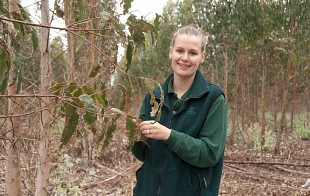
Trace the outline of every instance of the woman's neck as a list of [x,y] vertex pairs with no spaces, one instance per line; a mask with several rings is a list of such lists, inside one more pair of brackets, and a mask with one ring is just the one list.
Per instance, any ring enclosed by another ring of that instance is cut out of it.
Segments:
[[174,75],[173,86],[174,92],[176,93],[178,98],[180,99],[183,95],[190,87],[192,85],[194,78],[195,77],[191,77],[186,79],[175,76]]

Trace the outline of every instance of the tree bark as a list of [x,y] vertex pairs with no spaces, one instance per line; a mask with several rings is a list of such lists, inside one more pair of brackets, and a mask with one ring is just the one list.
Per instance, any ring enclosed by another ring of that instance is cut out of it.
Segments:
[[[50,102],[49,98],[41,98],[41,107],[46,109],[42,110],[41,115],[41,128],[39,148],[38,167],[37,172],[36,183],[36,187],[35,196],[47,196],[49,193],[49,181],[51,166],[51,136],[52,138],[51,129],[51,115],[49,110],[50,108]],[[41,88],[42,92],[47,92],[50,86],[52,78],[52,72],[50,60],[49,39],[49,35],[50,33],[48,28],[42,28],[40,44],[41,56],[40,64],[41,68]],[[50,21],[49,12],[49,0],[41,1],[41,23],[44,25],[49,25],[49,19]]]
[[[265,142],[265,135],[266,129],[265,131],[266,125],[266,118],[265,109],[266,93],[266,89],[267,83],[266,85],[267,75],[267,50],[265,45],[264,45],[262,53],[262,85],[261,107],[261,111],[262,115],[261,124],[260,143],[262,149],[264,148]],[[262,0],[260,1],[261,15],[261,16],[264,21],[264,1]]]
[[[7,128],[6,139],[7,137],[6,146],[6,191],[7,195],[11,196],[22,195],[21,188],[21,179],[20,156],[20,133],[21,121],[20,117],[12,117],[7,120]],[[17,88],[17,81],[14,81],[15,74],[13,62],[14,57],[12,53],[12,45],[10,37],[8,37],[8,48],[10,52],[11,60],[11,68],[9,73],[9,77],[8,96],[15,95]],[[12,97],[8,99],[8,114],[11,115],[19,114],[21,109],[20,108],[21,99],[16,97]],[[18,12],[19,9],[17,5],[20,3],[19,0],[9,0],[9,13]]]
[[[280,144],[282,140],[282,134],[286,128],[286,113],[288,102],[288,89],[291,78],[291,69],[293,62],[293,43],[289,43],[289,53],[285,75],[283,81],[283,92],[281,110],[280,129],[277,133],[276,143],[274,151],[275,154],[278,154],[280,151]],[[290,30],[289,36],[293,41],[294,29],[294,25],[295,23],[294,16],[291,16],[290,19]]]
[[[67,32],[68,53],[68,66],[66,76],[67,83],[74,81],[75,77],[75,66],[74,68],[75,62],[75,46],[76,44],[73,33]],[[72,5],[72,1],[64,1],[64,5],[65,23],[68,28],[74,21],[74,18],[72,10],[71,11]]]

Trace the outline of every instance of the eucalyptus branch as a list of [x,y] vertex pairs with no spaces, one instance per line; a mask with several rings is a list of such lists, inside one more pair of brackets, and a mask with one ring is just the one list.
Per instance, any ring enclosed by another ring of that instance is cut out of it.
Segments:
[[[23,24],[31,26],[46,28],[53,29],[61,30],[66,31],[102,31],[102,29],[92,29],[76,28],[60,27],[52,26],[48,25],[36,24],[31,22],[18,20],[5,17],[0,17],[0,21],[7,21],[15,23]],[[111,28],[107,28],[104,30],[112,30]]]

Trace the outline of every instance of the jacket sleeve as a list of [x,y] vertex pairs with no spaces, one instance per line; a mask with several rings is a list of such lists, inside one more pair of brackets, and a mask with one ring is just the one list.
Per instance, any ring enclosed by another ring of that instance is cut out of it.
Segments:
[[192,165],[198,167],[209,167],[213,166],[218,162],[221,157],[224,150],[225,146],[227,131],[227,106],[226,101],[223,95],[220,95],[215,101],[210,109],[198,138],[194,138],[186,134],[173,130],[171,132],[170,136],[166,142],[171,149],[182,159]]

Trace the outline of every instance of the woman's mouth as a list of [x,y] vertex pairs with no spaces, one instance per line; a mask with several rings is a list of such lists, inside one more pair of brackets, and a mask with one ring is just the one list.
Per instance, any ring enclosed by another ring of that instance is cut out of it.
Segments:
[[189,65],[179,63],[177,64],[183,68],[190,67],[192,66],[190,65]]

